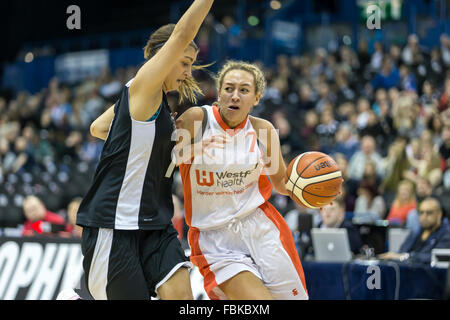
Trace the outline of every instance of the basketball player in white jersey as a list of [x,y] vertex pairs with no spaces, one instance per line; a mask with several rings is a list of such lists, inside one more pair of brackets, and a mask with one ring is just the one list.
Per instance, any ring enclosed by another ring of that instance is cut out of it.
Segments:
[[[197,266],[204,277],[205,289],[211,299],[261,300],[268,299],[308,299],[303,270],[294,243],[292,235],[284,219],[268,201],[274,186],[278,193],[288,195],[284,181],[286,167],[281,154],[278,136],[271,122],[249,115],[253,107],[257,106],[265,88],[265,80],[262,72],[256,65],[235,61],[228,61],[219,73],[217,81],[218,101],[214,106],[197,107],[187,110],[177,121],[178,142],[174,150],[176,161],[180,166],[185,196],[185,216],[189,229],[189,242],[191,249],[191,262]],[[269,173],[267,158],[271,161]]]

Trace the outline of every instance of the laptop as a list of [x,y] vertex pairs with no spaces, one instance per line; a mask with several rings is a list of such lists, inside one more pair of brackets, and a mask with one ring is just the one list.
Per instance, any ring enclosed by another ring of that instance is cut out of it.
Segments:
[[349,242],[347,231],[345,228],[338,228],[326,229],[312,228],[311,233],[315,257],[316,262],[347,262],[352,260],[352,255]]
[[411,231],[412,230],[400,228],[391,228],[389,229],[388,230],[388,251],[392,252],[399,253],[400,248],[403,243],[409,235]]

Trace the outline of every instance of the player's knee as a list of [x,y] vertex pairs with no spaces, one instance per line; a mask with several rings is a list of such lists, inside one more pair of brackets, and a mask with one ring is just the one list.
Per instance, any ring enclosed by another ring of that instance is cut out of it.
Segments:
[[173,276],[158,289],[158,294],[162,300],[193,300],[193,296],[189,276],[189,272],[186,268],[182,268],[176,272]]
[[163,285],[158,289],[158,294],[161,299],[164,300],[193,300],[193,296],[192,291],[190,285],[190,283],[178,284],[174,284],[167,283]]

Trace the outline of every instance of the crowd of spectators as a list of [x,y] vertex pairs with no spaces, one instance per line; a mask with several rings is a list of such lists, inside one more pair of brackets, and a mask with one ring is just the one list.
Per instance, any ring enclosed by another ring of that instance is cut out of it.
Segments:
[[13,229],[24,224],[27,218],[23,201],[30,196],[35,196],[41,200],[48,211],[61,215],[68,224],[70,220],[70,206],[78,197],[83,197],[91,181],[102,150],[103,142],[89,135],[90,124],[109,106],[115,102],[124,84],[135,75],[136,67],[129,68],[117,70],[113,76],[108,68],[97,78],[88,79],[74,86],[62,83],[56,78],[52,79],[47,88],[35,94],[20,92],[12,99],[8,101],[3,97],[0,98],[0,229],[7,228]]
[[[329,154],[336,160],[344,176],[343,194],[345,210],[352,218],[367,221],[388,220],[390,224],[402,226],[416,230],[420,227],[417,210],[419,201],[431,195],[441,199],[445,217],[450,215],[450,82],[450,37],[442,35],[438,44],[430,50],[421,47],[417,35],[410,35],[404,45],[376,42],[372,48],[362,39],[357,50],[344,45],[332,52],[322,48],[294,56],[278,55],[275,67],[263,66],[268,84],[266,93],[258,106],[254,108],[253,114],[270,120],[279,131],[283,155],[288,163],[300,153],[313,150]],[[48,210],[58,214],[69,222],[69,207],[74,200],[82,197],[93,176],[103,143],[89,135],[90,123],[115,102],[123,85],[135,75],[137,65],[112,72],[106,68],[98,78],[90,78],[76,85],[68,85],[52,79],[47,88],[35,94],[20,91],[10,100],[0,97],[0,228],[21,226],[25,223],[23,203],[27,196],[39,197]],[[274,194],[272,201],[279,211],[291,222],[294,214],[308,212],[314,214],[319,211],[301,208],[287,197]],[[197,71],[193,74],[198,78],[205,95],[199,99],[198,105],[214,103],[216,94],[214,81],[208,72]],[[175,219],[182,238],[187,228],[178,222],[183,216],[183,195],[179,174],[175,172],[174,196],[177,202]],[[179,115],[191,105],[178,103],[178,95],[170,95],[169,104]],[[200,45],[207,50],[207,40]],[[295,224],[289,224],[294,232]]]

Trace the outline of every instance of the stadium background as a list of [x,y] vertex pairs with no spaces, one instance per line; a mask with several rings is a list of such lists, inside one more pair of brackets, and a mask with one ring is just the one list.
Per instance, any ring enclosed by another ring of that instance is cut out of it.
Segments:
[[[420,180],[431,188],[431,193],[439,197],[449,216],[450,173],[449,169],[450,121],[448,68],[450,64],[449,14],[450,2],[445,0],[327,1],[218,0],[196,38],[200,48],[199,63],[214,63],[208,72],[195,72],[205,95],[199,98],[199,104],[211,104],[216,97],[212,75],[226,59],[240,59],[259,63],[264,69],[268,82],[267,92],[254,113],[271,121],[279,131],[286,162],[304,151],[316,150],[337,156],[346,179],[345,194],[347,216],[351,219],[361,188],[380,196],[385,206],[381,220],[386,220],[400,181],[407,179],[418,185]],[[68,220],[68,207],[72,200],[83,196],[90,182],[103,144],[89,135],[89,124],[115,101],[123,85],[133,77],[138,67],[144,62],[142,49],[152,31],[165,23],[177,21],[191,1],[136,1],[111,2],[102,1],[2,1],[0,8],[4,43],[0,55],[0,236],[21,237],[25,218],[22,205],[26,196],[37,195],[47,208]],[[302,209],[285,197],[274,195],[271,201],[287,219],[294,233],[298,227],[292,217],[306,212],[318,217],[317,213]],[[174,193],[177,208],[174,221],[179,228],[185,246],[186,227],[183,223],[183,197],[180,181],[177,175]],[[69,30],[65,24],[69,16],[65,9],[74,3],[81,8],[81,30]],[[369,163],[361,163],[355,156],[362,151],[361,141],[364,135],[373,136],[375,143]],[[366,8],[371,4],[377,4],[381,11],[381,29],[368,29]],[[181,114],[190,104],[177,104],[177,95],[170,95],[170,105]],[[411,197],[420,199],[422,190],[415,188]]]

